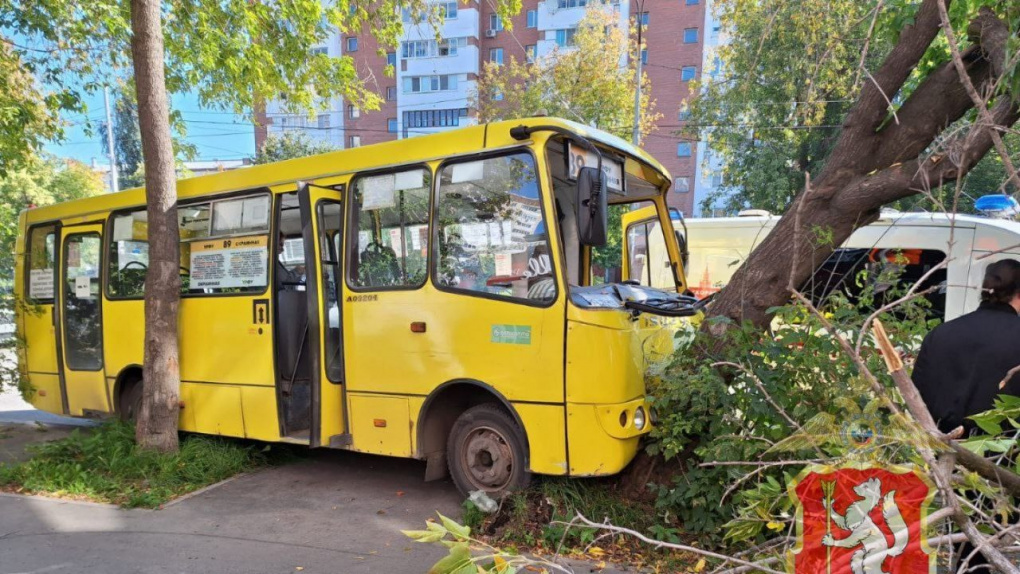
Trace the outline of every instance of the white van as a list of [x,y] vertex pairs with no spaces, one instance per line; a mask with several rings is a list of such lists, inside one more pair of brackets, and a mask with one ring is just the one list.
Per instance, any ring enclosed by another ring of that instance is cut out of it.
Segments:
[[[853,292],[859,270],[890,264],[902,267],[901,283],[913,284],[948,255],[950,259],[947,267],[934,273],[922,287],[939,286],[928,298],[936,312],[947,320],[976,309],[980,299],[980,287],[985,269],[989,263],[1005,258],[1020,258],[1020,222],[967,215],[950,216],[943,213],[905,213],[885,210],[878,221],[858,230],[822,264],[803,289],[820,298],[836,289]],[[674,228],[686,242],[689,259],[685,268],[689,288],[700,298],[716,292],[726,285],[736,270],[771,231],[780,217],[755,210],[738,217],[674,220]],[[625,215],[625,246],[624,277],[653,286],[666,279],[660,277],[670,266],[668,261],[660,262],[665,251],[655,248],[661,237],[655,220],[641,217],[637,211]]]

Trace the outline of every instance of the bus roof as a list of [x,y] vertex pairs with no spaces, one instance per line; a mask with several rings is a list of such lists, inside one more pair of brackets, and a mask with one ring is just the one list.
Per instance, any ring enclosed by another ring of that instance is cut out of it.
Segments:
[[[411,138],[334,151],[311,156],[178,180],[178,198],[185,199],[206,195],[291,184],[299,180],[315,180],[361,171],[380,169],[395,165],[425,162],[476,150],[505,146],[518,143],[508,135],[511,128],[522,125],[530,126],[549,125],[560,127],[624,153],[660,172],[665,181],[671,181],[668,171],[650,155],[622,139],[600,130],[571,121],[552,117],[535,117],[482,124]],[[113,194],[108,194],[27,210],[29,222],[79,216],[145,204],[144,188],[133,188]]]

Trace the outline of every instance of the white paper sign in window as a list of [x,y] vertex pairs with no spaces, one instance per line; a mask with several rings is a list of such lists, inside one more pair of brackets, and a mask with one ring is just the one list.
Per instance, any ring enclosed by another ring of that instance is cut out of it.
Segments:
[[191,243],[190,270],[190,289],[265,287],[268,281],[268,241],[266,236],[252,236]]
[[86,275],[84,276],[79,276],[75,278],[75,284],[74,289],[76,298],[81,299],[87,299],[92,297],[91,288],[91,278]]
[[368,177],[362,180],[362,209],[367,211],[395,207],[395,183],[393,174],[387,174],[376,176]]
[[219,201],[213,204],[213,233],[222,234],[244,230],[265,229],[268,225],[269,198],[266,194],[253,197],[226,201]]
[[[586,167],[598,167],[598,157],[591,151],[574,145],[568,141],[569,176],[572,180],[576,180],[581,168]],[[610,191],[624,193],[623,165],[619,162],[603,156],[602,161],[602,170],[606,177],[607,185]]]
[[33,269],[30,271],[29,284],[29,294],[32,299],[52,299],[54,296],[54,274],[53,269]]
[[397,191],[413,189],[419,189],[424,187],[424,170],[414,170],[396,173],[394,176],[393,189]]

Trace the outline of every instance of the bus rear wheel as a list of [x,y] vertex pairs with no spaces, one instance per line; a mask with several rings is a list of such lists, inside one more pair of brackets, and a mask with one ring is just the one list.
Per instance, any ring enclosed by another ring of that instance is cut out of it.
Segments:
[[523,432],[515,422],[503,409],[491,404],[484,404],[470,408],[461,415],[454,424],[448,439],[447,452],[450,473],[458,489],[466,496],[473,491],[483,491],[496,498],[502,497],[505,493],[524,488],[529,484],[531,476],[526,469],[525,441]]

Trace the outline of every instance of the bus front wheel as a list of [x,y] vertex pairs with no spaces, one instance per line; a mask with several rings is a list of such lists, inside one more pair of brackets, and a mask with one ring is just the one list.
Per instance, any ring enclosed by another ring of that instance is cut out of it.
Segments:
[[448,463],[451,475],[458,489],[465,495],[480,490],[498,499],[508,492],[525,488],[530,481],[531,476],[526,467],[525,441],[523,431],[504,410],[493,404],[483,404],[468,409],[455,422],[449,436],[447,448]]

